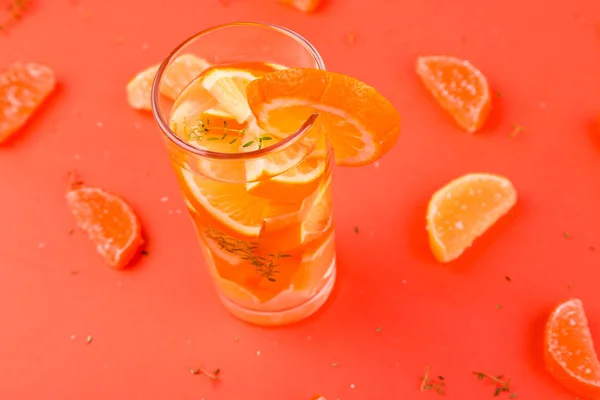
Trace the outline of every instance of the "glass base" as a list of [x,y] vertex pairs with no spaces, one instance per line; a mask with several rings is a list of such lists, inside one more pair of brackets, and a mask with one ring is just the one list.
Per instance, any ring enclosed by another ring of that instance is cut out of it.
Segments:
[[334,286],[336,278],[336,261],[335,257],[328,271],[331,271],[327,281],[320,291],[304,303],[292,308],[280,311],[257,311],[244,308],[234,303],[223,296],[219,296],[225,308],[235,316],[240,319],[251,324],[263,326],[278,326],[290,324],[299,321],[308,317],[314,313],[327,301]]

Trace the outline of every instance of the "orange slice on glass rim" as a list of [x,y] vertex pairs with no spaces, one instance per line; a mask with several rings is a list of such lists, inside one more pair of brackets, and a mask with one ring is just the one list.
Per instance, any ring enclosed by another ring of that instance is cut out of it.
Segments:
[[550,315],[547,321],[544,338],[544,357],[546,368],[550,375],[576,395],[595,400],[600,398],[600,362],[596,353],[582,302],[578,299],[570,299],[556,307]]
[[467,132],[474,133],[484,125],[491,107],[491,99],[489,86],[486,77],[468,61],[448,56],[425,56],[417,58],[416,72],[437,103],[452,116],[455,121]]
[[430,200],[427,211],[427,227],[431,249],[436,259],[441,262],[448,262],[457,258],[480,236],[485,232],[513,207],[517,199],[517,193],[513,185],[507,178],[497,175],[481,173],[465,175],[449,183],[435,193]]
[[4,71],[0,72],[0,143],[7,139],[27,122],[38,108],[42,105],[48,96],[54,91],[56,83],[55,75],[52,69],[44,65],[33,63],[14,63],[9,68]]
[[268,132],[284,137],[297,131],[314,112],[320,113],[316,122],[329,139],[333,148],[336,164],[346,166],[358,166],[371,163],[387,153],[397,141],[400,131],[400,116],[391,103],[372,87],[354,78],[341,74],[310,68],[294,68],[266,73],[261,79],[256,79],[248,84],[246,91],[249,106],[256,119],[259,126]]

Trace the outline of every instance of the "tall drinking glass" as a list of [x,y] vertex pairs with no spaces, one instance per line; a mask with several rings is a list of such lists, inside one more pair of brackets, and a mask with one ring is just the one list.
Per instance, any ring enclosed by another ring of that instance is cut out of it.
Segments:
[[301,320],[318,310],[328,298],[335,281],[336,271],[331,182],[332,151],[328,139],[318,125],[319,116],[314,114],[300,126],[292,126],[288,134],[268,132],[259,127],[246,102],[246,84],[270,71],[295,67],[325,68],[321,57],[307,40],[286,28],[258,23],[232,23],[211,28],[195,35],[176,47],[159,68],[152,89],[152,109],[165,141],[171,163],[197,232],[208,269],[223,305],[238,318],[257,325],[281,325]]

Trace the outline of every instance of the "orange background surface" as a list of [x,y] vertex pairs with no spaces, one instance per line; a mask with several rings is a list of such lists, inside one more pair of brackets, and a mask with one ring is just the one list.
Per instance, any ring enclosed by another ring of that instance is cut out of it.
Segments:
[[[572,296],[583,299],[593,332],[600,338],[600,298],[597,287],[600,277],[600,134],[595,123],[600,107],[600,2],[587,0],[537,2],[517,0],[420,0],[405,2],[390,0],[332,0],[315,15],[306,15],[270,0],[215,0],[143,1],[41,0],[7,35],[0,35],[0,69],[15,61],[38,61],[54,67],[61,85],[57,93],[16,138],[0,149],[0,399],[57,399],[306,400],[320,392],[329,400],[438,398],[433,391],[421,393],[418,386],[427,366],[446,379],[447,399],[481,399],[493,396],[493,386],[470,373],[474,370],[509,376],[519,399],[574,399],[548,377],[542,365],[542,333],[546,316],[556,304]],[[272,22],[292,28],[316,44],[329,69],[355,76],[378,88],[403,114],[403,133],[396,147],[377,164],[358,169],[335,169],[335,208],[339,277],[332,299],[317,315],[302,323],[279,329],[260,329],[235,320],[221,306],[212,287],[159,134],[150,115],[128,108],[124,88],[136,71],[162,60],[177,43],[210,25],[241,20]],[[457,261],[446,266],[435,263],[428,248],[424,215],[429,196],[445,182],[467,172],[494,172],[510,177],[520,193],[517,207]],[[114,271],[105,265],[85,235],[75,227],[64,198],[68,172],[76,169],[85,182],[125,196],[143,218],[148,255],[127,271]],[[416,56],[439,53],[468,58],[486,74],[496,94],[490,122],[479,135],[465,134],[433,102],[413,72]],[[198,366],[221,369],[221,381],[214,384],[188,370]],[[511,138],[516,123],[524,129]]]

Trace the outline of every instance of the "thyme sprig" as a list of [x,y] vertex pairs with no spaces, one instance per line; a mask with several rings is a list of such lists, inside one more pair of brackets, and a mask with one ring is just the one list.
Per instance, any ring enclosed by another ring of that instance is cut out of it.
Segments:
[[278,263],[281,259],[290,257],[291,256],[280,251],[276,254],[268,254],[264,256],[257,255],[258,244],[254,242],[249,242],[231,237],[210,227],[205,232],[207,237],[217,243],[221,249],[237,256],[246,261],[255,267],[256,271],[268,280],[272,282],[276,282],[275,275],[280,272],[276,269],[280,264]]
[[30,0],[13,0],[7,7],[9,15],[0,24],[0,31],[6,30],[10,24],[20,19],[23,15],[29,8]]
[[439,382],[437,382],[429,376],[430,370],[429,365],[426,369],[425,374],[421,382],[420,389],[422,392],[430,390],[435,390],[438,394],[443,395],[445,394],[444,388],[445,386],[445,380],[443,376],[438,376]]
[[218,380],[219,379],[220,369],[215,369],[215,370],[211,372],[204,370],[206,369],[199,368],[193,369],[195,368],[190,368],[190,373],[194,375],[198,375],[201,374],[206,376],[209,380],[214,381]]
[[[228,126],[227,121],[223,120],[222,126],[211,125],[210,119],[203,120],[197,119],[195,124],[191,124],[187,119],[183,119],[183,129],[188,141],[226,141],[230,144],[233,144],[244,139],[244,137],[248,130],[248,125],[240,129],[232,128]],[[260,135],[243,143],[241,148],[246,148],[258,142],[258,150],[262,149],[267,141],[273,140],[272,136],[264,135]],[[173,124],[175,131],[177,128],[177,122],[173,120]]]
[[499,396],[502,392],[510,393],[509,399],[513,399],[517,397],[517,393],[511,393],[510,384],[511,379],[509,378],[505,380],[503,375],[494,376],[487,374],[481,372],[473,371],[473,374],[477,375],[478,379],[482,380],[486,378],[492,381],[496,385],[493,396]]

